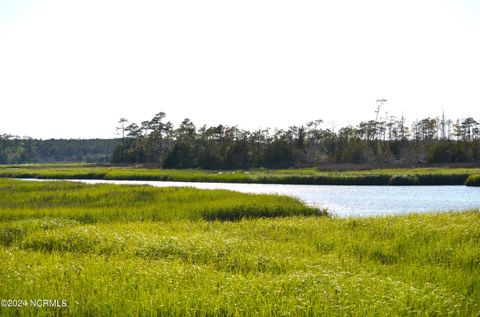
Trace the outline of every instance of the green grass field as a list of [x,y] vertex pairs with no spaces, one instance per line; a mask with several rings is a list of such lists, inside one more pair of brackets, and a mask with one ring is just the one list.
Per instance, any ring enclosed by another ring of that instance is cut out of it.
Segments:
[[60,182],[34,182],[0,179],[0,299],[22,300],[53,299],[68,301],[67,307],[20,308],[0,307],[0,316],[74,315],[79,316],[298,316],[478,316],[480,312],[480,215],[479,211],[354,219],[342,219],[325,216],[325,212],[305,205],[294,198],[266,195],[250,195],[224,191],[210,191],[180,188],[155,188],[144,186],[95,185]]
[[[428,168],[359,170],[345,171],[320,171],[314,168],[304,169],[283,169],[277,170],[259,169],[253,170],[219,171],[161,169],[150,169],[139,167],[97,167],[89,165],[61,164],[32,164],[30,165],[0,165],[0,177],[9,178],[75,179],[139,180],[176,181],[207,182],[260,183],[297,184],[351,185],[464,185],[469,177],[473,175],[480,175],[480,168]],[[477,185],[479,182],[471,182],[471,185]]]

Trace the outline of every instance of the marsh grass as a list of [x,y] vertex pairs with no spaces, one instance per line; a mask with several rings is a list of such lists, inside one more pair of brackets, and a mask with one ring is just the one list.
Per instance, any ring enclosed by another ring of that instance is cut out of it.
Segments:
[[480,186],[480,174],[475,174],[477,175],[472,175],[468,177],[465,184],[468,186]]
[[[440,315],[476,316],[480,309],[480,219],[478,211],[432,215],[414,215],[398,217],[357,219],[334,219],[326,217],[300,217],[244,220],[233,222],[177,220],[169,222],[117,222],[90,224],[49,219],[46,228],[36,219],[7,222],[10,227],[31,228],[7,246],[0,247],[0,277],[2,281],[1,298],[59,298],[68,300],[70,307],[57,310],[59,314],[106,316],[120,315],[199,316],[323,316],[341,315],[356,316]],[[0,309],[1,315],[50,315],[55,309]]]
[[[264,195],[247,195],[226,191],[209,191],[184,188],[152,188],[144,186],[90,185],[62,182],[32,182],[0,179],[0,299],[67,299],[67,308],[0,308],[1,316],[246,316],[477,316],[480,311],[480,211],[369,218],[338,218],[309,216],[314,210],[293,199]],[[234,221],[225,221],[219,216],[212,218],[205,217],[204,210],[221,215],[233,208]],[[265,211],[283,210],[280,214],[264,215]],[[263,211],[244,215],[245,210]]]
[[156,188],[149,186],[89,185],[71,182],[48,182],[42,183],[36,182],[9,180],[0,180],[0,221],[47,217],[72,219],[85,223],[107,222],[114,221],[151,221],[185,219],[228,220],[235,220],[246,218],[296,216],[294,215],[313,216],[318,216],[327,214],[324,210],[307,206],[297,199],[288,196],[244,194],[225,190],[202,190],[191,188]]
[[68,165],[45,165],[15,166],[0,166],[0,177],[13,178],[73,179],[139,180],[171,181],[210,182],[254,183],[303,184],[342,185],[463,185],[469,176],[480,173],[480,168],[426,168],[404,169],[385,169],[354,171],[321,171],[314,169],[295,169],[273,170],[262,169],[229,171],[208,171],[189,169],[184,170],[166,169],[147,169],[139,167],[94,167],[87,165],[72,166]]

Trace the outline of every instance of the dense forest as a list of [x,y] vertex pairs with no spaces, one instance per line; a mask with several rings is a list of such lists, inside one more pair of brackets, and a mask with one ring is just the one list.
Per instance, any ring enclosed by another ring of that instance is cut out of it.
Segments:
[[323,126],[322,120],[316,120],[300,126],[292,126],[285,130],[279,129],[267,129],[252,131],[240,129],[235,126],[205,126],[198,127],[188,119],[184,119],[177,128],[169,121],[165,120],[166,114],[161,111],[150,120],[144,121],[140,124],[130,123],[124,118],[120,119],[118,129],[121,135],[121,141],[117,146],[112,156],[112,163],[157,163],[166,168],[239,169],[264,167],[269,168],[278,168],[306,166],[314,166],[324,163],[385,164],[408,166],[426,163],[471,163],[480,161],[480,134],[479,123],[471,117],[454,121],[443,117],[417,120],[408,125],[405,117],[397,118],[392,116],[378,120],[360,122],[357,126],[347,126],[335,131]]
[[405,117],[396,118],[392,116],[375,120],[361,122],[356,126],[347,126],[334,131],[324,126],[322,120],[316,120],[300,126],[292,126],[287,129],[264,129],[253,131],[242,130],[235,126],[205,126],[197,127],[190,119],[185,119],[176,127],[170,121],[166,121],[166,113],[160,112],[150,120],[139,123],[130,123],[124,118],[120,119],[118,128],[119,139],[67,140],[60,139],[40,140],[28,138],[20,138],[8,135],[0,135],[0,163],[65,162],[108,162],[116,164],[150,164],[167,168],[238,169],[257,168],[278,168],[312,166],[331,163],[343,163],[385,165],[407,167],[421,164],[454,163],[480,163],[480,124],[472,117],[454,120],[447,119],[443,116],[436,118],[428,117],[408,124]]
[[39,140],[26,137],[22,138],[6,134],[0,135],[0,164],[37,163],[66,162],[83,162],[106,163],[110,161],[111,155],[115,147],[119,142],[119,140],[109,139],[57,139]]

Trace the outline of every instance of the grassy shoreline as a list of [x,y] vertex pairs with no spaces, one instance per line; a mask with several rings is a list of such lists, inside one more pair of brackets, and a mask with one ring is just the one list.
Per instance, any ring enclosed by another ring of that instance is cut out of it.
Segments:
[[87,165],[77,166],[69,165],[65,166],[59,165],[37,165],[23,166],[16,165],[12,166],[0,166],[0,178],[28,178],[51,179],[94,179],[117,180],[143,180],[162,181],[207,182],[252,183],[281,184],[349,185],[460,185],[479,186],[480,168],[425,168],[403,169],[384,169],[353,171],[320,171],[312,168],[308,169],[295,169],[273,170],[260,169],[254,170],[220,171],[152,169],[137,167],[94,167]]
[[12,221],[25,219],[50,217],[67,219],[84,223],[96,223],[118,221],[164,221],[184,219],[191,220],[233,220],[263,217],[265,218],[293,216],[321,216],[326,215],[326,211],[318,208],[307,206],[299,200],[293,197],[277,195],[247,194],[225,190],[204,190],[180,187],[175,188],[171,187],[159,188],[144,185],[126,186],[107,184],[89,185],[73,182],[41,182],[0,179],[0,221]]
[[[0,316],[44,316],[57,315],[96,316],[140,316],[252,316],[396,316],[400,315],[431,316],[440,315],[463,316],[477,316],[480,310],[480,211],[402,215],[398,216],[343,219],[312,215],[310,208],[295,200],[285,200],[278,196],[241,194],[225,191],[186,190],[154,188],[145,186],[91,185],[62,182],[28,182],[0,179],[0,299],[55,299],[67,301],[68,307],[18,308],[0,307]],[[219,214],[237,215],[226,219],[201,217],[200,208]],[[268,213],[270,208],[283,211],[272,218]],[[238,217],[238,210],[254,210],[243,217]]]

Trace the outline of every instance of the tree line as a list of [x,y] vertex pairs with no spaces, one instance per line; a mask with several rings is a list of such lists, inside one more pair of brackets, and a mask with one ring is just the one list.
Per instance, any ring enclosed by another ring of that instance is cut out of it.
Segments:
[[0,164],[44,163],[61,162],[81,162],[104,163],[110,162],[112,153],[119,140],[115,139],[56,139],[40,140],[27,137],[20,137],[8,134],[0,134]]
[[480,161],[480,126],[478,121],[471,117],[454,120],[448,119],[443,115],[437,118],[429,117],[408,124],[404,116],[398,117],[390,116],[377,120],[363,121],[355,126],[350,125],[335,131],[325,126],[322,120],[315,120],[299,126],[291,126],[286,129],[262,129],[250,131],[227,125],[208,126],[204,125],[198,127],[187,117],[176,128],[166,117],[165,112],[159,112],[151,119],[138,123],[130,123],[124,118],[120,119],[118,129],[120,136],[120,141],[114,150],[111,159],[112,163],[154,163],[166,168],[239,169],[264,167],[269,168],[279,168],[313,166],[324,163],[349,163],[396,164],[408,166],[420,163],[463,163]]
[[129,164],[151,164],[168,168],[236,169],[259,168],[279,168],[315,166],[325,163],[342,163],[414,166],[420,163],[480,163],[480,123],[472,117],[453,120],[447,118],[443,115],[439,117],[429,117],[408,123],[405,117],[388,116],[377,120],[363,121],[356,125],[345,126],[335,131],[327,127],[322,120],[315,120],[299,126],[291,126],[286,129],[261,129],[250,131],[227,125],[205,126],[197,126],[189,119],[185,119],[177,126],[167,120],[165,112],[159,112],[154,117],[139,124],[129,122],[124,117],[120,120],[117,129],[120,135],[119,139],[57,139],[41,140],[4,134],[0,134],[0,164],[60,162],[83,162]]

